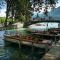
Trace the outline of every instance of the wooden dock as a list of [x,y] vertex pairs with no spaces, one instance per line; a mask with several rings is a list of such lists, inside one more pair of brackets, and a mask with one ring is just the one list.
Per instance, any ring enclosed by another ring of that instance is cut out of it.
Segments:
[[51,46],[53,47],[45,54],[41,60],[60,60],[60,39],[57,44]]

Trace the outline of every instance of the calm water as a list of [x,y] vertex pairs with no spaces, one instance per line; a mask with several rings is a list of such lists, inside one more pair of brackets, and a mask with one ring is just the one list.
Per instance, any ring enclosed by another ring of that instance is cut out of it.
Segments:
[[[0,31],[0,60],[40,60],[43,55],[45,52],[44,53],[45,50],[41,48],[39,48],[33,47],[33,51],[31,45],[30,47],[28,46],[22,45],[20,49],[18,46],[18,44],[13,44],[9,42],[4,41],[4,36],[2,35],[6,34],[13,34],[11,33],[15,34],[16,32],[16,31],[23,34],[23,33],[26,34],[28,33],[26,32],[22,29],[20,30],[22,31],[18,30],[14,30],[4,31]],[[10,33],[8,33],[8,32],[9,32]]]

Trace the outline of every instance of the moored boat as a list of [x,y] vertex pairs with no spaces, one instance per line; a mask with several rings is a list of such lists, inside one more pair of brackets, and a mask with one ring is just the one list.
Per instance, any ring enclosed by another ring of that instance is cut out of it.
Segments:
[[33,32],[42,32],[47,30],[46,27],[47,27],[46,24],[40,23],[35,23],[37,24],[33,24],[28,27],[28,31]]
[[7,41],[19,44],[19,43],[24,44],[30,46],[32,46],[33,43],[33,46],[37,47],[44,48],[48,50],[51,46],[51,41],[50,40],[42,39],[40,40],[36,39],[34,40],[32,36],[23,36],[17,35],[13,36],[5,35],[5,41]]

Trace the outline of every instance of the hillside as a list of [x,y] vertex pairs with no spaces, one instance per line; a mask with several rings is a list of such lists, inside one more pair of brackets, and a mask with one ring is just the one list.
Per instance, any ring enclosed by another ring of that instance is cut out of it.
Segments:
[[42,14],[38,12],[34,12],[32,18],[39,18],[39,17],[43,18],[47,18],[48,20],[48,16],[50,16],[56,20],[60,20],[60,7],[56,8],[47,14],[49,15],[47,16],[42,13]]

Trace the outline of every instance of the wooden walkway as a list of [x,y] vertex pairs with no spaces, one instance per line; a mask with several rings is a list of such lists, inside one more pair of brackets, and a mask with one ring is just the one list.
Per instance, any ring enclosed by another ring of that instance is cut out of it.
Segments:
[[52,45],[52,48],[45,54],[41,60],[60,60],[60,41],[59,39],[58,43]]

